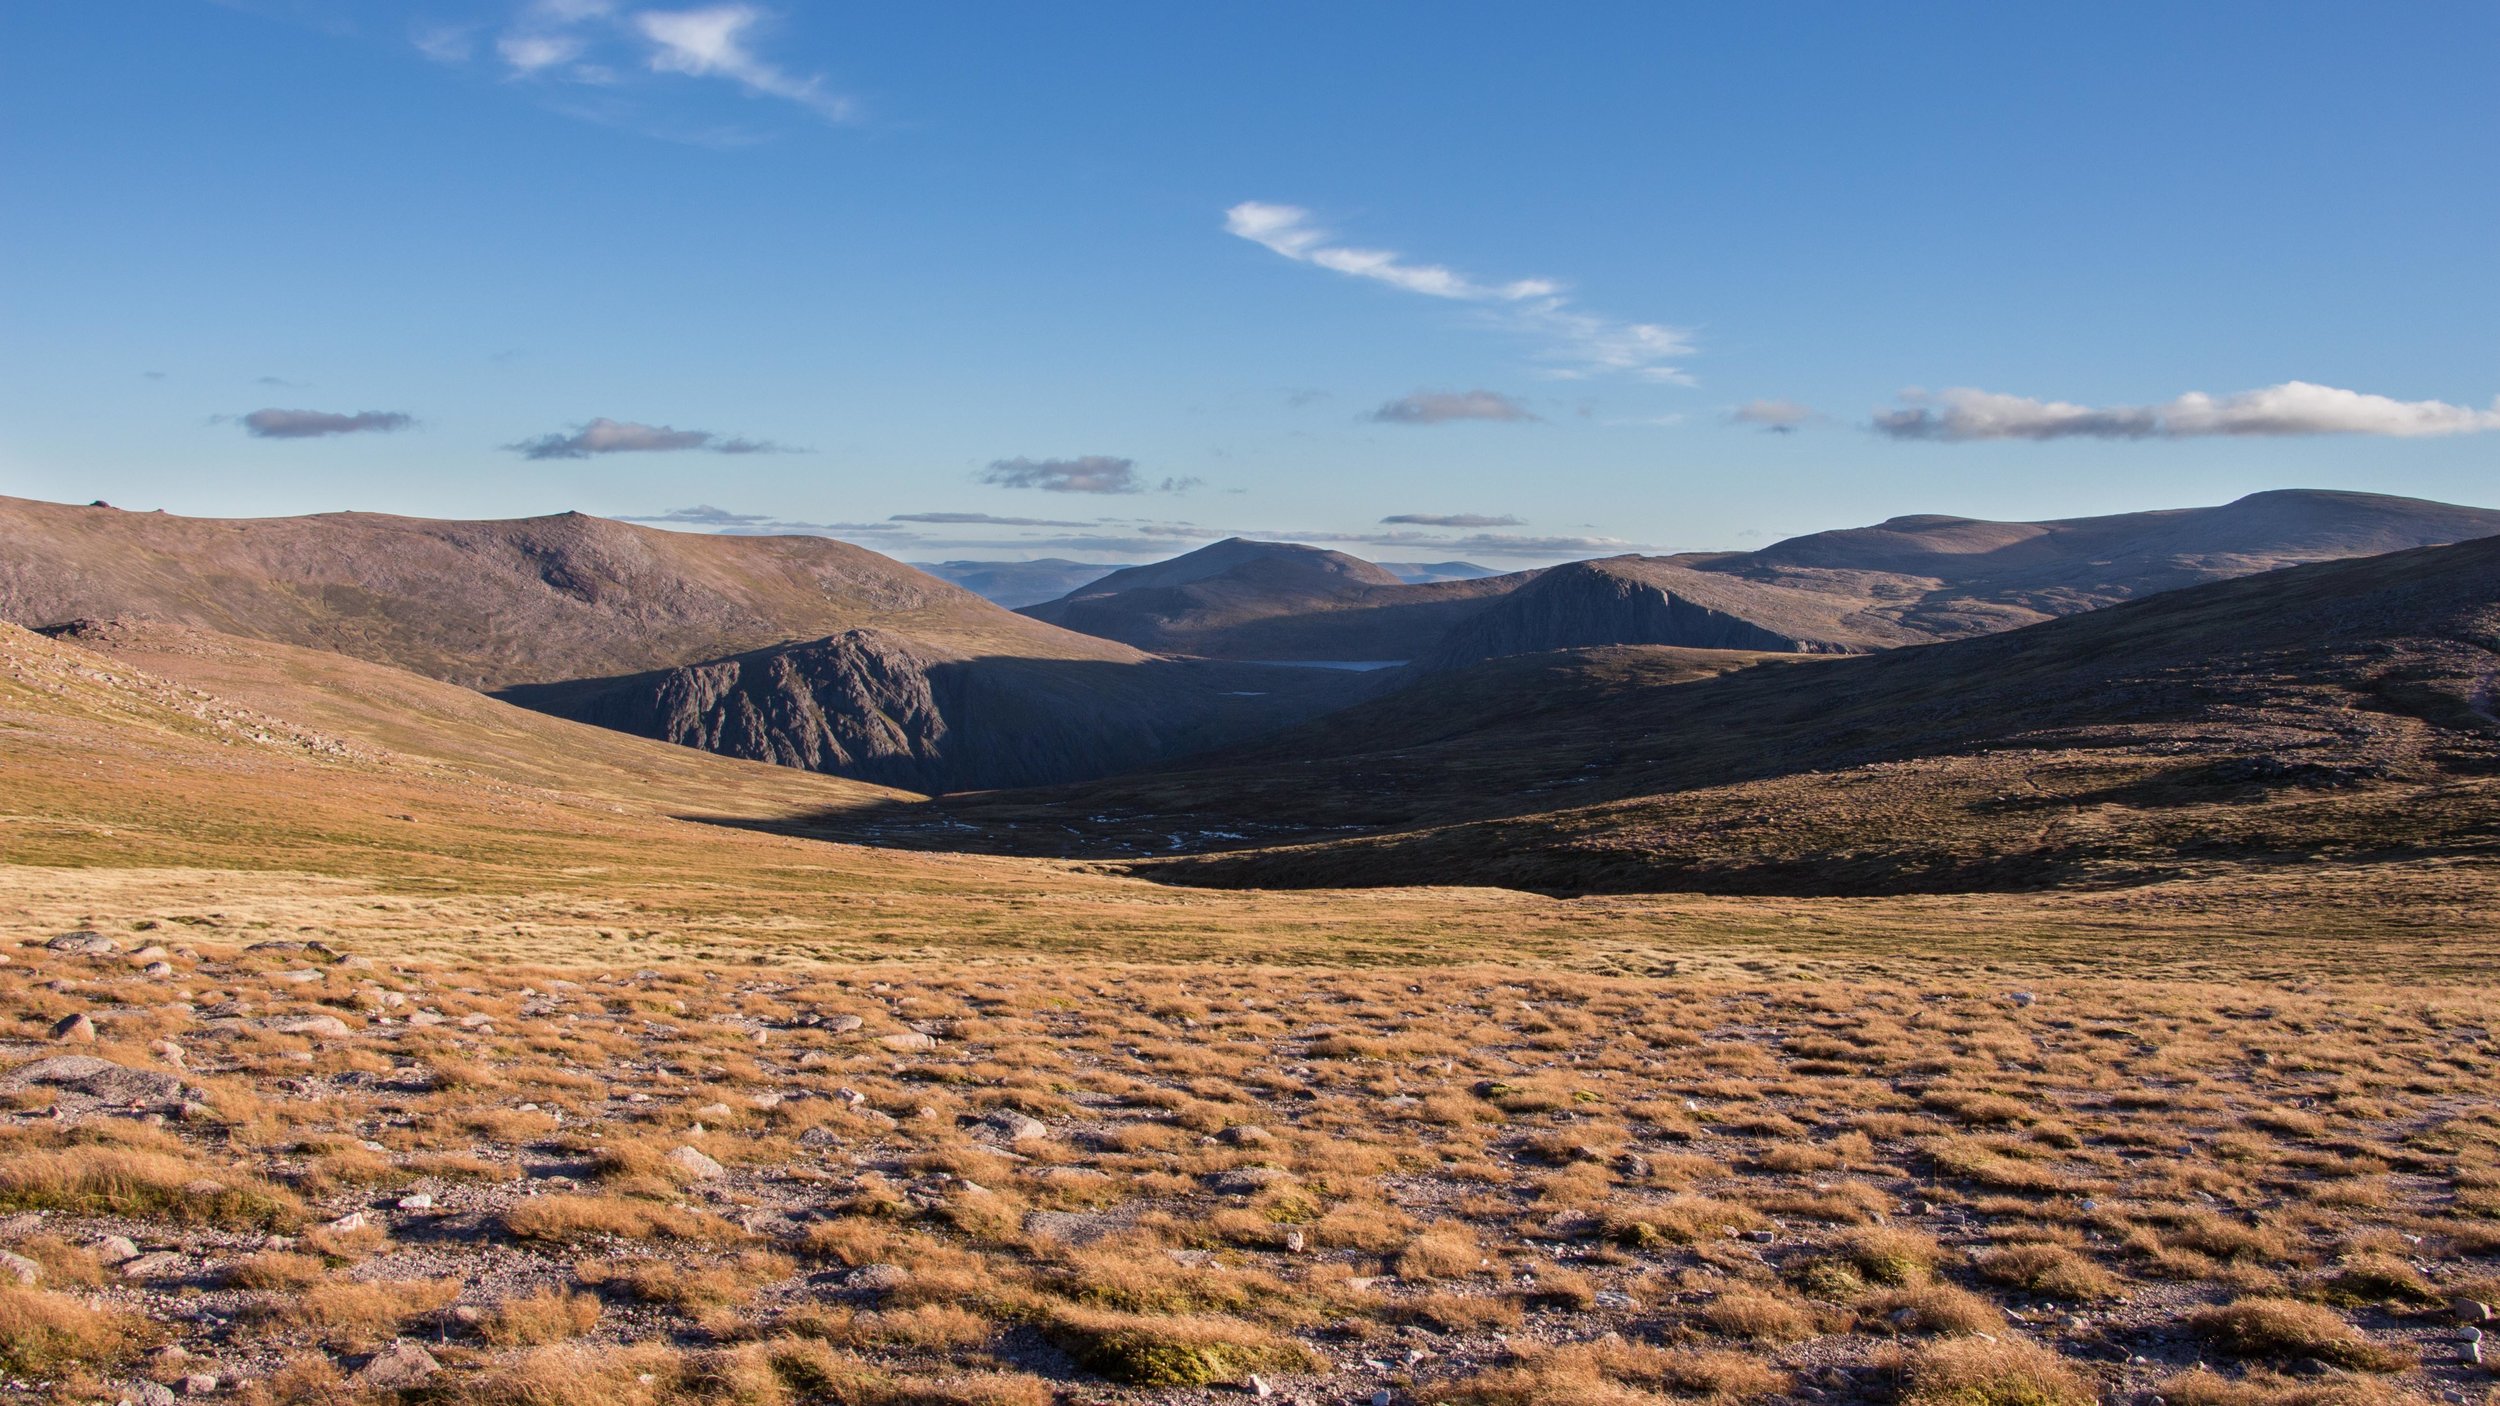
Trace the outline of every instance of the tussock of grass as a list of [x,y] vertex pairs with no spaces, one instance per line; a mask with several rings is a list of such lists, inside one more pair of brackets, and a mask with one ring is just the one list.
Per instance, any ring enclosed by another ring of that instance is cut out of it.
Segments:
[[604,1237],[632,1240],[661,1240],[710,1245],[731,1244],[750,1238],[735,1226],[717,1216],[629,1198],[561,1194],[527,1198],[502,1213],[500,1220],[505,1232],[519,1240],[568,1244],[581,1243]]
[[108,1215],[257,1228],[282,1228],[301,1220],[304,1207],[293,1195],[258,1178],[165,1153],[110,1146],[86,1145],[46,1150],[12,1150],[0,1164],[0,1209],[56,1211],[82,1215]]
[[58,1293],[12,1285],[0,1288],[0,1374],[36,1378],[51,1377],[74,1368],[105,1368],[129,1358],[156,1335],[152,1325],[141,1316]]
[[327,1344],[351,1349],[369,1347],[397,1336],[412,1319],[448,1307],[460,1294],[459,1280],[377,1281],[334,1280],[292,1292],[270,1295],[257,1306],[253,1315],[264,1324],[282,1330],[309,1333]]
[[1908,1360],[1903,1406],[2096,1406],[2098,1395],[2091,1382],[2060,1356],[2028,1341],[1956,1338],[1925,1345]]
[[2285,1298],[2255,1297],[2199,1312],[2190,1318],[2190,1327],[2220,1350],[2235,1356],[2289,1360],[2311,1358],[2359,1371],[2394,1372],[2413,1364],[2411,1353],[2393,1346],[2372,1342],[2332,1310],[2319,1305]]
[[603,1310],[600,1301],[592,1294],[545,1289],[530,1294],[506,1300],[494,1306],[479,1327],[480,1335],[490,1344],[503,1347],[534,1347],[564,1342],[587,1333],[597,1324]]
[[1302,1345],[1266,1329],[1235,1319],[1202,1315],[1149,1316],[1069,1306],[1054,1311],[1043,1324],[1045,1333],[1087,1369],[1116,1382],[1150,1387],[1187,1387],[1239,1382],[1254,1371],[1310,1371],[1318,1365],[1316,1355]]

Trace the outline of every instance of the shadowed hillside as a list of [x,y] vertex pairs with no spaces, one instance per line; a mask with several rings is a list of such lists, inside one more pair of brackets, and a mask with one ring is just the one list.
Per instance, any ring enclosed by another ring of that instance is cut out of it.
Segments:
[[[2500,538],[2215,583],[1999,635],[1866,656],[1770,663],[1757,656],[1624,648],[1501,660],[1431,680],[1206,765],[1054,792],[959,798],[939,809],[949,827],[981,826],[994,846],[1109,855],[1205,851],[1140,870],[1169,881],[1270,886],[1414,883],[1449,875],[1546,891],[1911,892],[2130,882],[2236,865],[2307,864],[2338,855],[2499,857]],[[912,807],[835,821],[912,843]],[[1052,812],[1088,818],[1050,832],[1036,822]]]
[[1050,784],[1116,773],[1242,741],[1335,708],[1378,690],[1371,678],[1343,671],[1195,660],[1147,659],[1136,663],[1007,657],[948,658],[883,630],[855,630],[829,638],[635,676],[511,689],[500,696],[523,706],[710,751],[928,792]]

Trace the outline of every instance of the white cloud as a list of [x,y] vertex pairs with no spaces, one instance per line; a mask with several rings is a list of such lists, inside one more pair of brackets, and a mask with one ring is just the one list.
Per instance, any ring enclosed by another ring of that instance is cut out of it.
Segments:
[[797,77],[756,56],[745,44],[745,36],[762,18],[762,12],[748,5],[728,4],[675,12],[645,11],[632,17],[637,31],[655,47],[648,60],[653,71],[727,78],[755,93],[798,103],[833,121],[844,120],[853,113],[850,100],[826,91],[821,77]]
[[1931,394],[1914,390],[1902,393],[1903,408],[1877,414],[1871,428],[1892,438],[1954,442],[2008,439],[2044,440],[2081,437],[2117,439],[2358,434],[2400,437],[2440,436],[2500,430],[2500,397],[2486,410],[2433,400],[2408,402],[2298,380],[2264,388],[2218,396],[2195,391],[2157,405],[2097,407],[1961,388]]
[[1425,425],[1474,420],[1505,422],[1532,421],[1539,418],[1511,398],[1490,390],[1480,389],[1462,392],[1419,392],[1384,403],[1367,417],[1375,422]]
[[[772,16],[764,8],[739,2],[682,9],[621,10],[612,0],[533,0],[517,8],[493,39],[490,49],[512,79],[599,90],[625,89],[633,72],[729,81],[750,94],[796,103],[831,122],[854,116],[852,101],[828,89],[822,76],[794,73],[759,53],[755,40]],[[689,132],[662,122],[654,125],[637,117],[637,107],[612,93],[593,104],[557,104],[558,110],[608,125],[651,127],[651,134],[715,145],[747,144],[750,136],[707,127]],[[466,63],[476,51],[475,26],[433,26],[414,30],[411,40],[426,57],[447,64]]]
[[1293,260],[1427,296],[1479,305],[1496,326],[1541,343],[1539,358],[1552,364],[1551,374],[1566,380],[1601,374],[1621,374],[1659,382],[1689,383],[1689,377],[1671,363],[1694,353],[1689,332],[1657,324],[1617,321],[1573,306],[1559,282],[1541,277],[1487,283],[1441,265],[1411,262],[1396,252],[1336,244],[1302,207],[1247,200],[1226,210],[1226,231]]

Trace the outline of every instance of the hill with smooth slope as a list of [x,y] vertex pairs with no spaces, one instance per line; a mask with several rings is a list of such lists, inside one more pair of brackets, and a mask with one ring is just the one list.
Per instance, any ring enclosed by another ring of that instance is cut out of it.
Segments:
[[1040,625],[871,551],[824,538],[713,535],[665,531],[571,513],[507,521],[444,521],[352,512],[269,519],[203,519],[0,498],[0,618],[35,629],[86,619],[141,617],[344,654],[481,689],[663,668],[873,625],[950,654],[1135,661],[1134,650]]
[[1418,661],[1444,669],[1503,654],[1619,643],[1851,652],[1991,633],[2196,584],[2311,562],[2367,556],[2500,534],[2500,511],[2362,493],[2286,489],[2255,494],[2225,505],[2040,522],[1999,522],[1935,515],[1899,517],[1878,525],[1793,538],[1754,552],[1613,558],[1552,571],[1461,624]]
[[1035,619],[1161,653],[1240,659],[1373,661],[1413,659],[1457,623],[1517,586],[1524,575],[1407,583],[1385,568],[1339,552],[1300,545],[1233,538],[1170,560],[1115,572],[1057,599],[1021,611]]

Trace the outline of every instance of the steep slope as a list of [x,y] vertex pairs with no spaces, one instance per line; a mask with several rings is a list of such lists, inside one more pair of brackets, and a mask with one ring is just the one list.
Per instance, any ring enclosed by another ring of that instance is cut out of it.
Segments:
[[1240,659],[1311,660],[1407,660],[1455,625],[1516,587],[1526,575],[1407,584],[1388,570],[1345,554],[1306,546],[1233,538],[1168,561],[1117,571],[1058,600],[1027,607],[1023,615],[1156,652]]
[[147,617],[257,639],[325,649],[482,689],[673,666],[870,625],[952,652],[1134,662],[1135,651],[1037,624],[872,552],[825,538],[716,536],[655,530],[572,513],[512,521],[454,522],[354,513],[257,520],[198,519],[0,498],[0,618],[37,629],[83,618]]
[[[1652,890],[1849,894],[2112,884],[2333,860],[2500,863],[2500,538],[2216,582],[1983,638],[1855,656],[1764,662],[1764,657],[1618,648],[1480,663],[1201,765],[1053,792],[964,798],[937,808],[948,826],[985,828],[998,849],[1049,849],[1034,820],[1048,808],[1088,817],[1082,837],[1061,832],[1059,851],[1100,855],[1208,851],[1140,871],[1183,883],[1322,886],[1422,882],[1442,874],[1553,892]],[[909,810],[843,820],[910,843]],[[1506,715],[1440,699],[1535,698]]]
[[1379,688],[1373,680],[1341,671],[1171,659],[1130,663],[1002,657],[960,658],[930,650],[889,631],[856,629],[837,636],[630,677],[511,689],[502,696],[529,708],[712,751],[929,792],[1050,784],[1115,773],[1241,741],[1345,705]]
[[665,815],[758,820],[903,798],[885,788],[705,753],[545,715],[430,678],[328,652],[281,645],[156,621],[81,621],[48,633],[57,641],[250,712],[338,740],[352,752],[457,780],[533,787]]

